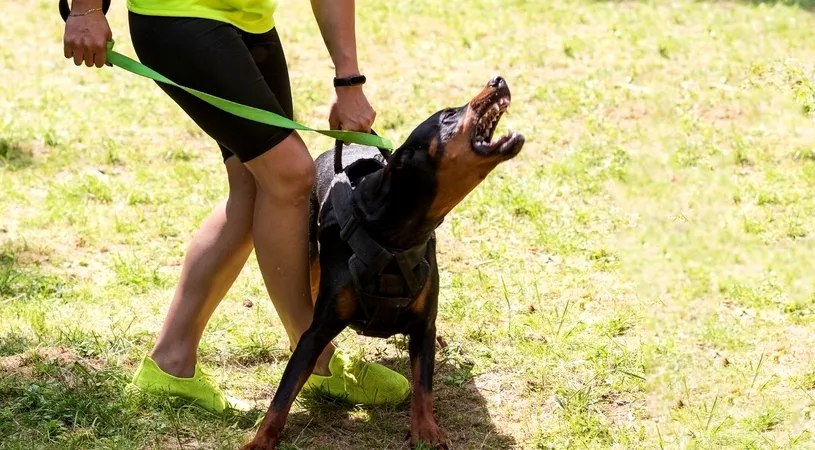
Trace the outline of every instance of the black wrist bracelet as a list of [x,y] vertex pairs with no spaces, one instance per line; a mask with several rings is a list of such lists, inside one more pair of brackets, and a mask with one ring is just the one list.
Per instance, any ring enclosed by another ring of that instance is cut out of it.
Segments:
[[362,85],[366,82],[366,77],[363,75],[358,75],[354,76],[341,78],[335,77],[334,80],[334,87],[342,87]]

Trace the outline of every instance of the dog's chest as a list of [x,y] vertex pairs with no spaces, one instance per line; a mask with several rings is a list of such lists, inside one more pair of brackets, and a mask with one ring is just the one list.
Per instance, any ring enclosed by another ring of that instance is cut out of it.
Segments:
[[414,314],[411,308],[426,292],[431,273],[431,254],[435,249],[434,235],[419,245],[406,249],[387,248],[378,243],[366,230],[364,224],[355,211],[352,184],[343,174],[338,174],[321,208],[320,221],[320,239],[341,239],[351,251],[347,261],[347,270],[352,281],[352,286],[359,308],[351,327],[362,335],[385,338],[404,331]]

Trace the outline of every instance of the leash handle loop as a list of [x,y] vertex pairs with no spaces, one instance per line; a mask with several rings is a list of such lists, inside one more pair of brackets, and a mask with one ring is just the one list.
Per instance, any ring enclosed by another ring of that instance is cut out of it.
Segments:
[[[338,139],[335,141],[334,162],[334,169],[335,175],[343,172],[342,157],[343,144],[342,140]],[[391,154],[388,150],[389,146],[382,146],[376,145],[384,159],[387,165],[389,161]],[[370,131],[370,135],[378,138],[378,136],[372,128]]]

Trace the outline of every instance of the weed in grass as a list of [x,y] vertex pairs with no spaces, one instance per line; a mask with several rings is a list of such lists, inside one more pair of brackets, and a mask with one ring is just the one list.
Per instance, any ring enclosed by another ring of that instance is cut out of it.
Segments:
[[12,170],[25,168],[33,164],[31,152],[14,141],[1,137],[0,138],[0,168],[4,169],[7,168]]
[[118,254],[112,256],[112,269],[116,276],[116,283],[121,284],[132,289],[138,293],[144,292],[151,287],[165,287],[167,279],[159,272],[157,267],[151,267],[149,261],[142,260],[134,255],[130,256]]
[[748,419],[750,427],[754,428],[759,433],[770,431],[782,423],[786,415],[785,409],[779,405],[767,405],[758,415]]
[[28,301],[52,297],[59,297],[69,290],[69,283],[55,276],[43,273],[34,266],[21,266],[15,254],[9,251],[1,251],[0,256],[0,304],[18,301]]

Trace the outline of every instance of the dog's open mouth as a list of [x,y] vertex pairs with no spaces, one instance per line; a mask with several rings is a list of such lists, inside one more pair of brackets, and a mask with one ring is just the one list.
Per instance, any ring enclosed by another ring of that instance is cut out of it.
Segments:
[[500,89],[486,99],[480,108],[480,113],[477,117],[474,131],[472,137],[472,146],[476,152],[486,155],[502,154],[514,156],[523,144],[524,137],[514,131],[500,137],[493,141],[493,137],[501,117],[511,104],[509,89]]

